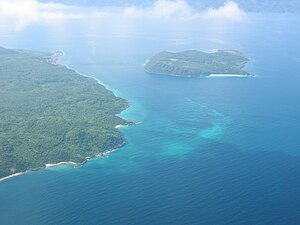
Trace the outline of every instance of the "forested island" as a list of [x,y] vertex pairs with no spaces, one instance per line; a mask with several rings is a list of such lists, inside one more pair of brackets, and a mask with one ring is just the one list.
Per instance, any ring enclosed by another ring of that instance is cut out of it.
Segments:
[[218,50],[217,52],[209,53],[193,50],[189,50],[176,53],[168,52],[167,51],[161,52],[148,59],[144,65],[144,69],[147,73],[156,74],[166,75],[187,77],[208,76],[250,76],[250,74],[244,70],[244,66],[250,60],[245,57],[239,52],[235,50]]
[[0,178],[28,170],[39,168],[43,168],[45,164],[71,161],[77,163],[83,163],[87,157],[92,157],[104,151],[121,146],[124,142],[122,135],[115,126],[120,125],[127,125],[131,123],[115,115],[129,106],[127,101],[116,96],[93,78],[85,77],[66,67],[58,64],[54,57],[61,55],[60,51],[54,54],[22,50],[13,50],[0,47],[0,174]]

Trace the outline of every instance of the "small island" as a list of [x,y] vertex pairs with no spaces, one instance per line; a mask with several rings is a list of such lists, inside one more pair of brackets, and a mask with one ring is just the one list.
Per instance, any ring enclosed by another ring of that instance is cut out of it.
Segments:
[[144,65],[144,69],[147,73],[154,74],[175,76],[188,77],[211,76],[209,77],[232,76],[243,77],[252,76],[244,70],[244,66],[250,60],[245,57],[239,52],[235,50],[218,50],[217,52],[209,53],[193,50],[189,50],[176,53],[164,51],[159,53],[148,59]]
[[83,76],[68,68],[57,63],[57,59],[63,52],[47,53],[24,50],[13,50],[0,47],[0,157],[0,180],[11,175],[16,175],[22,172],[56,164],[61,164],[65,162],[82,163],[87,159],[99,155],[103,155],[124,144],[124,140],[118,129],[118,125],[129,125],[132,123],[117,116],[121,111],[126,109],[129,105],[127,101],[116,96],[93,78]]

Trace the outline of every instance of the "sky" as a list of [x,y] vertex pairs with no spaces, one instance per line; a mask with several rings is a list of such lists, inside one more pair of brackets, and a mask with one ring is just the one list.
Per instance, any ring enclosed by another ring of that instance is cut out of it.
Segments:
[[[242,9],[246,11],[257,12],[261,11],[282,12],[300,12],[300,0],[234,0]],[[117,6],[131,5],[148,6],[154,3],[156,0],[39,0],[45,2],[53,1],[71,5],[92,6],[90,5],[98,6],[119,5]],[[222,6],[227,0],[186,0],[189,4],[196,8],[200,9],[204,9],[210,7],[214,7],[216,8]]]
[[96,20],[100,23],[108,22],[117,18],[121,21],[128,20],[154,19],[173,20],[191,20],[195,19],[210,20],[218,20],[222,21],[226,20],[233,21],[242,21],[246,14],[235,1],[228,1],[218,7],[210,7],[203,9],[197,9],[185,0],[158,0],[147,6],[134,5],[116,6],[110,7],[82,6],[50,2],[40,2],[37,0],[0,0],[0,27],[5,27],[13,30],[17,32],[33,24],[51,24],[69,20]]

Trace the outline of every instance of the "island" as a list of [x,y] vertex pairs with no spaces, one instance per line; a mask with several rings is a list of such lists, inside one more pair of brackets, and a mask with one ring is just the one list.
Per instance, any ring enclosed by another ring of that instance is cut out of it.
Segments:
[[238,51],[234,50],[219,50],[215,52],[211,53],[206,53],[201,51],[193,50],[188,50],[186,51],[178,52],[176,53],[164,51],[157,54],[148,59],[144,65],[144,69],[147,73],[154,74],[176,76],[184,77],[215,76],[215,77],[222,76],[236,76],[243,77],[252,76],[244,70],[244,66],[250,60]]
[[132,124],[116,115],[130,106],[127,101],[116,96],[93,78],[81,75],[71,69],[57,63],[57,57],[61,56],[62,52],[47,53],[25,50],[13,50],[0,47],[0,174],[0,178],[18,174],[25,171],[32,170],[64,162],[72,162],[78,164],[84,163],[89,158],[99,155],[104,155],[109,151],[122,146],[125,142],[117,126]]

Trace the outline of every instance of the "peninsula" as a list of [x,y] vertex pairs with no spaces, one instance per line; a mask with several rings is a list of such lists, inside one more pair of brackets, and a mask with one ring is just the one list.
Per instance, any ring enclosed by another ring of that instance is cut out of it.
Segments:
[[83,163],[88,158],[103,154],[125,143],[121,134],[115,126],[120,125],[128,125],[131,123],[115,115],[129,106],[127,101],[116,96],[93,78],[85,77],[66,67],[57,63],[57,57],[62,55],[62,52],[47,53],[24,50],[13,50],[0,47],[0,167],[0,179],[14,174],[38,168],[44,168],[46,164],[53,164],[65,162]]
[[189,50],[176,53],[169,52],[165,51],[157,54],[148,59],[144,65],[144,69],[147,73],[156,74],[176,76],[187,77],[210,76],[244,76],[252,76],[244,70],[244,66],[250,60],[245,57],[239,52],[235,50],[218,50],[217,52],[209,53],[193,50]]

